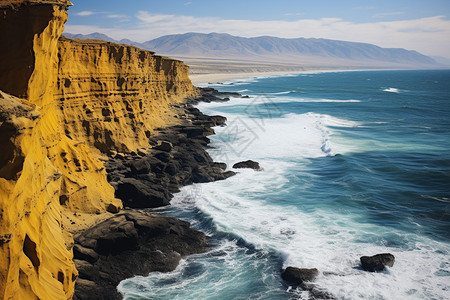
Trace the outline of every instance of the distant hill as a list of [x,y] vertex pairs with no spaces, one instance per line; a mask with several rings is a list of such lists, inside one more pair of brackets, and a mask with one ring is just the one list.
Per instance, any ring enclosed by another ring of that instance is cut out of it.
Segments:
[[[258,61],[297,62],[307,61],[328,62],[338,62],[342,65],[392,66],[415,67],[438,67],[439,65],[434,59],[414,51],[400,48],[382,48],[373,44],[350,42],[336,40],[309,38],[300,38],[290,39],[267,36],[249,38],[234,36],[228,34],[216,33],[205,34],[201,33],[187,33],[185,34],[168,35],[142,43],[125,40],[115,42],[130,44],[145,49],[157,52],[159,54],[184,58],[209,58],[238,59]],[[101,34],[96,33],[84,36],[67,34],[64,35],[73,38],[98,38],[111,41],[115,40]]]
[[76,39],[89,39],[102,40],[110,42],[119,42],[106,35],[101,33],[95,32],[96,33],[86,34],[88,35],[78,34],[64,33],[63,35],[69,38]]

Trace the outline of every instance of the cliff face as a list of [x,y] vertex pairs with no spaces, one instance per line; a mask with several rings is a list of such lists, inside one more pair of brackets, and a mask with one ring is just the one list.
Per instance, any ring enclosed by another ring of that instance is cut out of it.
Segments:
[[[169,105],[182,101],[187,96],[193,95],[195,91],[188,77],[188,68],[182,62],[154,55],[153,53],[129,46],[93,41],[80,41],[61,38],[58,44],[58,76],[54,102],[59,109],[60,117],[64,122],[62,126],[66,138],[92,146],[90,150],[98,154],[112,151],[129,152],[148,146],[148,138],[156,128],[165,126],[176,121]],[[81,211],[92,212],[104,209],[113,197],[113,190],[106,182],[102,165],[92,165],[91,157],[77,157],[66,151],[67,155],[57,162],[60,168],[72,167],[72,172],[63,175],[62,192],[65,206]],[[94,179],[103,185],[93,190],[89,188],[92,177],[85,174],[96,176],[100,172],[103,177]],[[104,199],[104,204],[92,199]],[[61,156],[62,152],[54,155]]]
[[64,124],[67,135],[74,139],[88,142],[102,152],[114,150],[121,152],[134,151],[138,148],[148,146],[147,139],[155,128],[165,125],[170,118],[169,105],[193,94],[193,88],[187,74],[188,68],[182,62],[154,55],[150,52],[129,46],[95,41],[84,41],[61,38],[58,45],[60,58],[58,80],[58,90],[54,100],[58,102],[67,122]]
[[63,227],[80,212],[96,214],[120,209],[122,205],[114,196],[114,189],[107,183],[105,169],[101,160],[102,154],[114,150],[129,152],[148,145],[148,137],[155,128],[176,122],[169,105],[196,93],[187,76],[187,67],[180,62],[156,56],[150,52],[127,46],[92,42],[79,42],[60,38],[67,15],[68,1],[3,1],[0,5],[0,86],[0,165],[0,299],[66,299],[72,297],[77,273],[72,260],[72,238]]

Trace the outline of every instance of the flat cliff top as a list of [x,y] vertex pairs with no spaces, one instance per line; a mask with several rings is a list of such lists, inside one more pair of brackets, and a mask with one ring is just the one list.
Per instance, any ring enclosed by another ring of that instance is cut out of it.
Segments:
[[135,46],[127,44],[120,44],[102,40],[90,39],[75,39],[69,38],[63,35],[58,39],[61,41],[68,41],[74,43],[85,45],[102,45],[121,46],[129,48],[132,48],[151,53],[151,55],[157,56],[162,58],[167,61],[181,61],[181,60],[168,57],[160,55],[158,55],[153,51],[151,51],[139,48]]
[[1,0],[0,3],[0,7],[12,6],[22,4],[53,4],[58,5],[71,6],[73,5],[70,1],[66,0]]
[[87,45],[92,44],[99,44],[114,45],[118,45],[130,48],[133,48],[152,53],[153,55],[155,52],[147,50],[142,49],[131,45],[115,43],[103,40],[91,39],[75,39],[69,38],[63,35],[58,39],[61,41],[68,41],[79,44],[83,44]]

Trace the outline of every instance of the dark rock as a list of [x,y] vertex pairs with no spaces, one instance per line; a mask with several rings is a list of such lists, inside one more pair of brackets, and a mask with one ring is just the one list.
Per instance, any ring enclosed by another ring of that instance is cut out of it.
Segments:
[[93,250],[88,248],[86,248],[78,244],[75,244],[73,248],[73,254],[75,259],[78,259],[89,262],[90,263],[94,263],[97,261],[99,257],[97,253]]
[[173,144],[167,141],[160,141],[158,145],[154,146],[153,149],[166,152],[170,152],[173,148]]
[[306,281],[312,281],[316,278],[319,273],[319,271],[315,268],[310,269],[302,268],[291,267],[287,267],[283,272],[281,275],[283,279],[294,284],[299,285]]
[[151,168],[151,166],[148,160],[146,159],[137,159],[139,160],[134,160],[130,162],[129,163],[130,169],[132,173],[137,174],[147,174],[150,172]]
[[112,203],[110,203],[107,207],[107,209],[106,207],[107,212],[113,213],[117,213],[119,212],[121,208],[119,206]]
[[169,153],[165,152],[159,152],[161,153],[157,153],[153,156],[156,158],[161,161],[165,163],[169,162],[171,159],[171,157]]
[[222,126],[226,124],[227,118],[222,116],[210,116],[211,121],[213,122],[213,126]]
[[133,208],[151,208],[164,206],[169,204],[170,199],[170,195],[154,189],[146,183],[133,178],[125,178],[120,182],[118,183],[117,188],[115,195],[116,197],[121,199],[126,206]]
[[381,271],[385,270],[385,266],[393,267],[395,260],[395,256],[389,253],[384,253],[380,254],[377,254],[373,256],[363,256],[360,258],[361,266],[364,270],[371,272]]
[[257,171],[261,170],[259,163],[251,160],[249,160],[245,161],[239,162],[233,165],[233,168],[250,168]]
[[[226,165],[222,163],[215,163],[206,151],[209,140],[206,136],[214,134],[213,126],[225,125],[226,117],[205,115],[190,104],[179,105],[181,125],[157,129],[157,134],[147,135],[151,147],[146,151],[140,151],[134,156],[118,153],[111,153],[115,158],[109,160],[105,165],[109,180],[116,190],[115,196],[123,201],[125,210],[117,212],[111,207],[111,211],[116,213],[113,217],[89,229],[75,237],[76,246],[91,255],[78,254],[77,265],[80,270],[80,282],[77,286],[74,299],[121,299],[115,288],[121,280],[137,275],[147,276],[149,272],[156,271],[166,272],[175,269],[183,256],[206,251],[206,238],[204,234],[189,228],[189,223],[177,219],[154,216],[141,212],[127,210],[126,208],[150,208],[168,205],[173,193],[178,191],[181,186],[198,182],[206,182],[225,179],[236,174],[232,171],[224,172]],[[187,103],[196,103],[200,101],[224,101],[233,94],[224,95],[213,89],[202,91],[202,96],[196,99],[189,99]],[[94,263],[93,252],[99,256]]]
[[227,172],[223,172],[222,175],[221,173],[222,177],[221,179],[226,179],[232,176],[236,175],[236,172],[232,171],[225,171]]
[[120,299],[121,297],[115,291],[102,290],[102,287],[93,281],[85,279],[79,278],[76,280],[75,289],[74,300],[89,300],[96,299],[94,300]]
[[206,237],[203,233],[190,229],[190,223],[173,218],[151,215],[144,212],[131,210],[122,212],[112,217],[76,236],[75,241],[78,245],[95,244],[99,259],[93,264],[79,259],[75,261],[80,277],[77,281],[74,299],[121,299],[115,288],[121,280],[137,275],[147,276],[149,272],[156,271],[167,272],[175,269],[181,258],[187,255],[207,251]]
[[95,269],[93,265],[89,262],[84,260],[76,259],[74,259],[75,266],[78,272],[79,273],[78,278],[92,280],[93,276],[94,275],[96,270]]
[[225,163],[218,162],[214,162],[214,166],[218,167],[223,170],[226,170],[227,166],[227,164]]

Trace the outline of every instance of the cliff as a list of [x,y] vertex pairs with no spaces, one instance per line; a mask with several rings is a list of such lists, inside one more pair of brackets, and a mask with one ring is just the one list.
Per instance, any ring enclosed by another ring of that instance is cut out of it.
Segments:
[[68,1],[27,1],[11,0],[0,3],[0,94],[0,214],[0,299],[67,299],[72,297],[78,273],[74,265],[72,252],[73,240],[69,230],[75,226],[87,226],[99,220],[89,221],[89,216],[111,211],[116,213],[123,205],[114,196],[114,188],[107,183],[103,161],[109,151],[131,152],[148,146],[148,138],[156,128],[177,123],[170,105],[196,93],[187,75],[188,68],[181,62],[157,56],[150,52],[127,46],[93,41],[77,41],[60,38],[67,16]]

